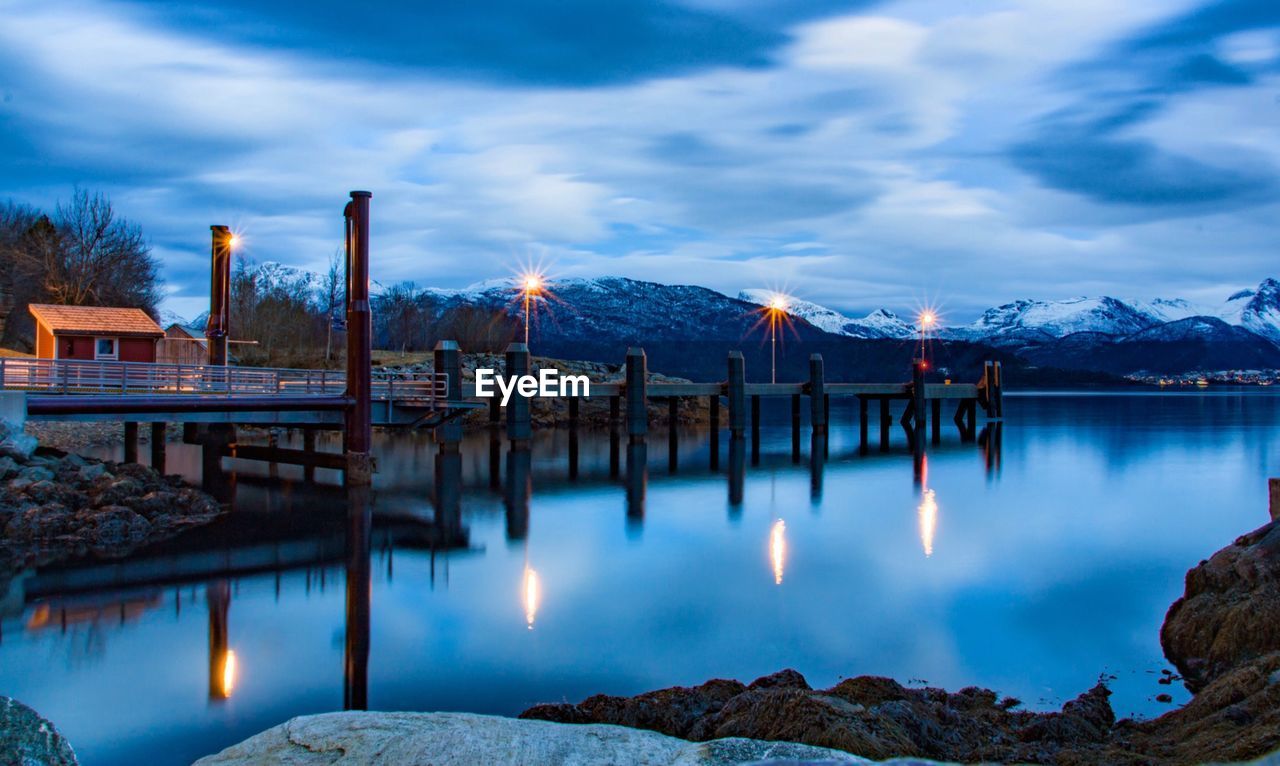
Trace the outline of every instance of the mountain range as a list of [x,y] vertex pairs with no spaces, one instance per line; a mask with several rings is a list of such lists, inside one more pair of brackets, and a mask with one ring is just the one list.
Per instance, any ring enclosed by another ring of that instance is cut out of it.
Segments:
[[[989,309],[971,324],[940,327],[930,333],[932,353],[968,364],[984,354],[1005,359],[1020,369],[1050,368],[1122,375],[1137,373],[1174,374],[1211,370],[1280,368],[1280,282],[1268,278],[1255,289],[1238,291],[1216,306],[1201,306],[1182,299],[1126,300],[1106,296],[1060,300],[1021,300]],[[661,284],[616,277],[558,280],[536,299],[532,333],[538,353],[615,361],[626,345],[644,345],[655,369],[686,375],[694,368],[720,372],[724,350],[738,346],[751,356],[768,359],[761,309],[774,295],[765,290],[743,290],[736,298],[698,286]],[[814,303],[788,298],[788,326],[780,335],[782,344],[870,363],[872,356],[897,370],[899,356],[909,359],[919,337],[916,325],[883,308],[857,318]],[[466,304],[519,315],[523,309],[510,280],[495,280],[456,291],[436,289],[425,291],[440,309]],[[797,354],[785,363],[800,366],[808,355]],[[665,365],[654,364],[655,354]]]

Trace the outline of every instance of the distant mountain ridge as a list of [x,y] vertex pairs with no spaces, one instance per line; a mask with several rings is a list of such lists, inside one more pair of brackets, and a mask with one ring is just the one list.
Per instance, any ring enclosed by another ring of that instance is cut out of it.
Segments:
[[[1015,354],[1034,366],[1102,372],[1115,375],[1138,373],[1175,374],[1199,370],[1280,369],[1280,282],[1267,278],[1255,289],[1234,292],[1221,306],[1200,306],[1181,299],[1127,300],[1107,296],[1052,300],[1024,299],[989,309],[971,324],[943,327],[930,334],[936,342],[988,347]],[[563,279],[547,285],[549,295],[536,297],[534,332],[542,348],[563,349],[565,353],[592,348],[598,355],[625,345],[694,344],[741,344],[764,338],[761,309],[774,297],[768,290],[750,289],[731,297],[705,287],[661,284],[617,277]],[[812,302],[789,298],[787,312],[792,318],[786,340],[814,343],[833,336],[856,341],[891,341],[905,347],[919,336],[916,326],[884,308],[857,318]],[[489,280],[461,290],[432,289],[427,291],[441,307],[470,304],[518,316],[521,311],[518,288],[509,280]]]

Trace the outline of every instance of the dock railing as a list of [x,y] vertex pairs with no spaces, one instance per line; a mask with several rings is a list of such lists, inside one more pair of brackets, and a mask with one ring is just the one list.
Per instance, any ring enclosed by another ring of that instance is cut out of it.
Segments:
[[[331,396],[344,394],[346,387],[345,371],[325,370],[74,360],[64,360],[0,357],[0,387],[49,394],[100,394],[113,395],[148,394],[200,394],[230,396],[242,395]],[[433,402],[448,395],[447,375],[427,372],[373,371],[372,398],[381,400]]]

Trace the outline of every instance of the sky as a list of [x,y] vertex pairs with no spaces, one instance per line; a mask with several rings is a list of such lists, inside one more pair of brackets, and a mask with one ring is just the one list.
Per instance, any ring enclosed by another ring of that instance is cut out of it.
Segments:
[[875,2],[824,0],[513,0],[355,3],[251,0],[179,4],[141,0],[0,0],[0,198],[51,208],[79,187],[109,193],[119,213],[142,226],[163,266],[167,309],[188,317],[207,309],[209,224],[228,224],[243,234],[247,257],[321,271],[342,241],[342,210],[350,189],[372,190],[372,278],[377,282],[456,288],[539,264],[554,278],[613,275],[718,289],[775,288],[851,313],[938,304],[947,320],[968,321],[983,308],[1023,297],[1182,297],[1210,303],[1280,272],[1280,4],[1272,0],[1075,0]]

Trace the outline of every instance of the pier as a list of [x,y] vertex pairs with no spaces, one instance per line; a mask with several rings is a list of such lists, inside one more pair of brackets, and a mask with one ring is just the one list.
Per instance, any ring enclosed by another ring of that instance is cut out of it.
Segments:
[[[164,468],[166,423],[183,423],[184,441],[204,446],[206,472],[216,473],[224,457],[343,470],[347,485],[369,485],[376,470],[371,454],[373,428],[432,429],[443,460],[448,462],[463,434],[459,418],[469,410],[487,408],[492,438],[502,431],[517,451],[532,437],[531,397],[515,393],[504,409],[496,398],[478,400],[474,383],[463,384],[461,347],[453,340],[436,343],[433,372],[373,371],[369,282],[369,192],[353,191],[345,208],[347,354],[345,371],[239,367],[229,366],[231,232],[226,226],[212,225],[210,314],[206,331],[208,364],[194,365],[69,360],[0,358],[0,391],[5,407],[30,420],[73,420],[122,422],[125,462],[137,461],[139,423],[151,424],[151,465]],[[857,399],[861,449],[869,450],[872,421],[878,419],[879,449],[888,450],[894,400],[906,402],[898,421],[917,452],[931,434],[935,444],[941,439],[945,405],[964,442],[976,439],[979,406],[990,421],[1003,418],[1001,363],[986,361],[981,379],[975,383],[929,382],[926,360],[914,360],[907,380],[883,383],[852,383],[826,380],[822,355],[810,355],[807,381],[750,383],[741,351],[728,352],[723,380],[708,382],[657,382],[649,380],[645,350],[626,348],[621,381],[591,381],[589,394],[567,399],[569,430],[576,434],[582,399],[607,399],[610,432],[636,446],[648,441],[651,403],[665,402],[669,419],[675,421],[682,399],[707,399],[714,456],[718,462],[722,407],[731,449],[750,432],[753,458],[758,458],[762,398],[789,398],[794,454],[799,451],[802,414],[806,411],[815,443],[825,443],[833,398]],[[301,450],[242,443],[236,436],[236,425],[302,428],[309,434]],[[508,377],[528,375],[533,368],[528,344],[516,342],[507,346],[503,374]],[[343,432],[342,453],[316,451],[314,431],[329,429]],[[674,428],[668,436],[672,457],[678,447]]]

